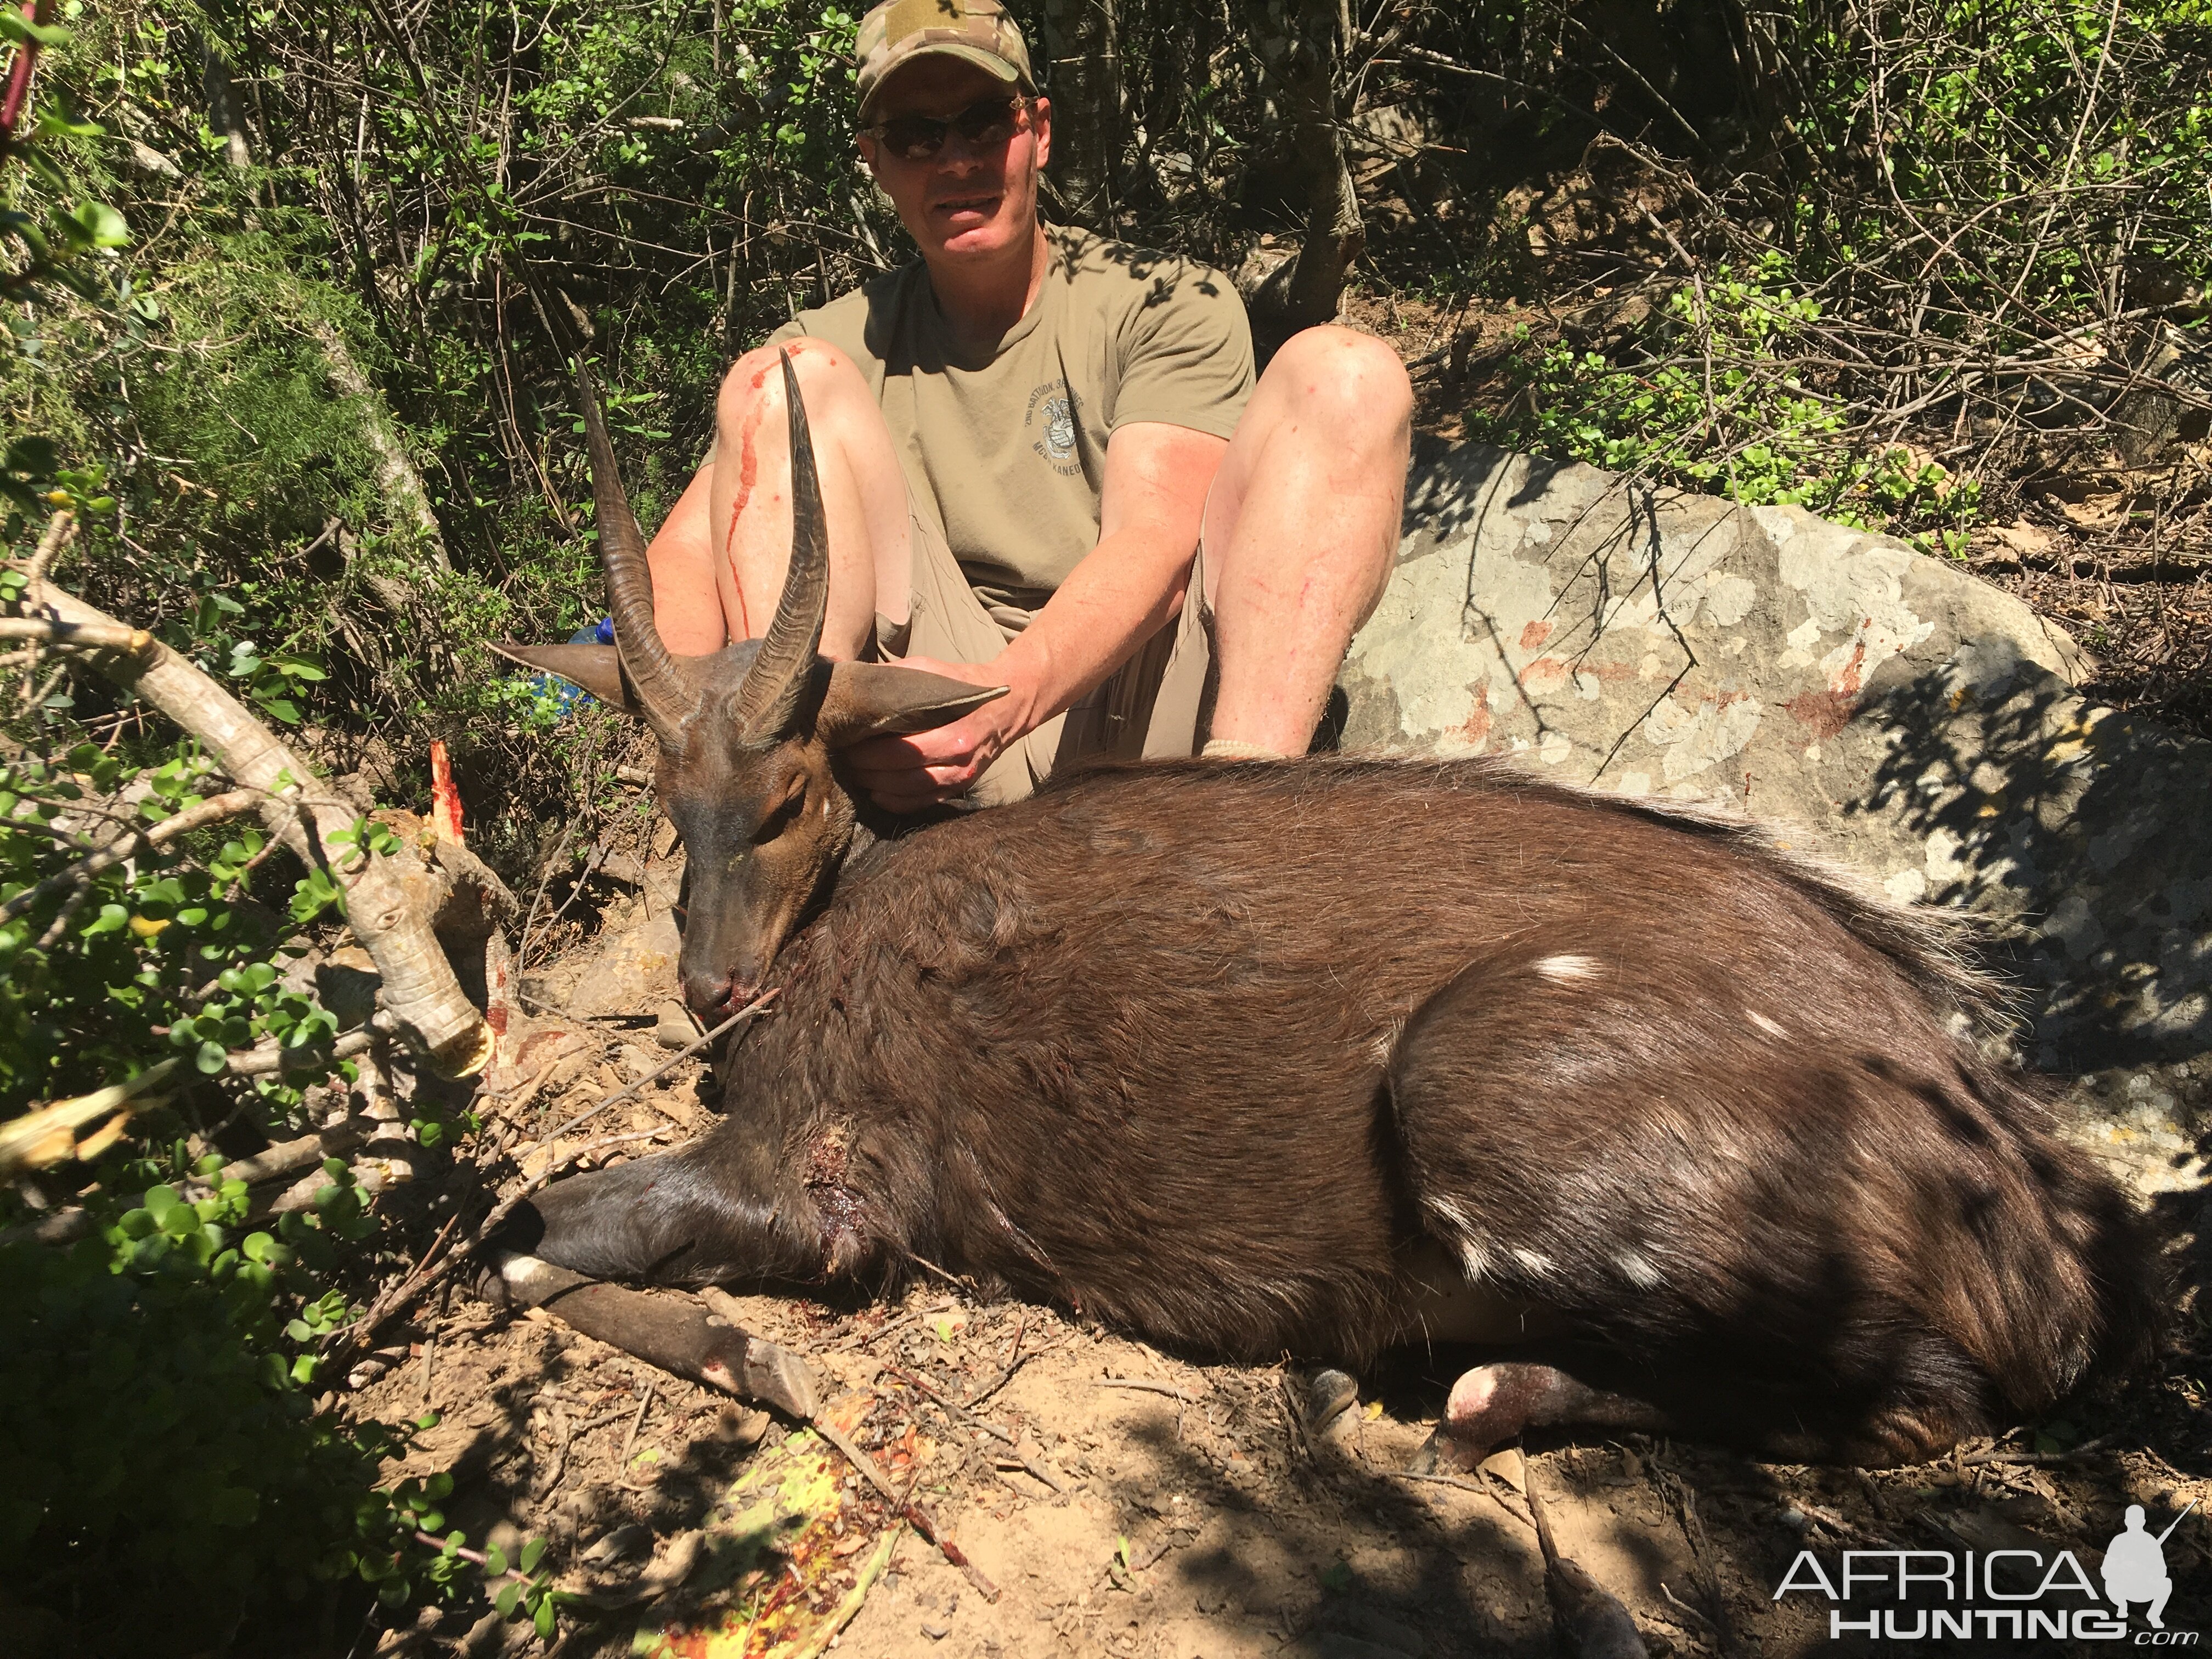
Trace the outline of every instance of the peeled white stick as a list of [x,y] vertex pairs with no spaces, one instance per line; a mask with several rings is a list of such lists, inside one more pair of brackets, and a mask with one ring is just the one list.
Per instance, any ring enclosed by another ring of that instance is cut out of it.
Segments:
[[[100,659],[100,672],[140,695],[203,743],[232,780],[270,796],[264,815],[269,827],[309,864],[325,866],[344,890],[348,924],[380,971],[381,1006],[449,1077],[471,1075],[488,1061],[494,1044],[490,1028],[464,993],[431,927],[389,867],[375,855],[331,837],[353,831],[358,815],[350,805],[320,789],[315,774],[240,702],[187,659],[155,640],[140,651]],[[41,583],[32,608],[69,624],[120,629],[113,618],[49,583]]]

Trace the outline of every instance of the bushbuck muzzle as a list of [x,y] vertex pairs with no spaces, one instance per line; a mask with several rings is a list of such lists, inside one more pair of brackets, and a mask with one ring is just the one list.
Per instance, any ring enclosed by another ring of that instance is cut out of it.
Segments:
[[574,683],[614,708],[645,720],[659,744],[654,790],[686,850],[680,978],[686,1003],[711,1024],[758,991],[777,954],[829,884],[871,810],[841,780],[840,752],[868,737],[932,730],[1005,693],[896,665],[826,660],[819,655],[831,568],[825,519],[799,380],[787,352],[781,359],[792,467],[793,535],[787,578],[767,635],[701,657],[668,651],[655,626],[645,539],[625,497],[592,380],[579,360],[576,388],[586,428],[603,568],[617,643],[495,647],[505,655]]

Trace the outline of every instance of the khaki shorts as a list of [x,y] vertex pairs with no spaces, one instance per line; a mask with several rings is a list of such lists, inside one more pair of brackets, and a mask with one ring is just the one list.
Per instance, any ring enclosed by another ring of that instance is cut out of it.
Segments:
[[[1181,615],[1153,635],[1128,662],[1066,712],[1047,721],[1000,756],[968,797],[983,805],[1004,805],[1026,797],[1053,772],[1088,759],[1186,757],[1196,752],[1200,720],[1210,692],[1212,618],[1203,597],[1203,539],[1193,562]],[[895,627],[878,617],[878,649],[887,661],[911,654],[950,662],[981,664],[994,660],[1028,621],[1029,614],[1007,606],[989,607],[969,584],[930,515],[908,495],[913,573],[908,624]]]

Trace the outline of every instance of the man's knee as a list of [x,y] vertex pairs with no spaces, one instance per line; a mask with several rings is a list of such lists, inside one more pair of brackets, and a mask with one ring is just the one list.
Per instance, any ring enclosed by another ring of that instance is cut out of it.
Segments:
[[1331,323],[1300,331],[1284,344],[1268,368],[1267,379],[1284,378],[1285,392],[1303,413],[1321,416],[1344,431],[1395,434],[1409,424],[1414,401],[1410,380],[1398,355],[1377,337]]
[[776,346],[763,345],[739,357],[725,376],[717,398],[717,422],[726,434],[735,427],[757,425],[768,414],[781,415],[785,393],[781,363],[787,352],[811,417],[818,409],[837,399],[837,394],[865,385],[851,359],[832,343],[812,337],[801,337]]

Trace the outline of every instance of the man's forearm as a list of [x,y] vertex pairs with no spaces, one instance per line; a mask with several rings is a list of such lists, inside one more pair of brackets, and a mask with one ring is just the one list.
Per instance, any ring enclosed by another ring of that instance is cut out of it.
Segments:
[[1070,574],[1024,632],[1008,645],[994,664],[1025,708],[1024,731],[1032,729],[1070,707],[1106,679],[1179,611],[1195,550],[1154,526],[1139,524],[1103,538]]

